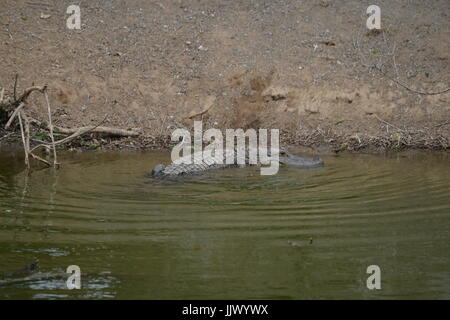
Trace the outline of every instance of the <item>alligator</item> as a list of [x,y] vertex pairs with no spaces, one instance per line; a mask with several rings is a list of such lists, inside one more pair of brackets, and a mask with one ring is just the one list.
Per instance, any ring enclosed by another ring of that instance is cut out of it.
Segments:
[[37,259],[35,259],[35,261],[29,264],[28,264],[23,268],[17,271],[10,272],[6,272],[2,275],[5,277],[10,277],[27,276],[34,273],[39,271],[40,266],[39,265],[39,260]]
[[[52,289],[67,288],[67,280],[71,274],[66,272],[60,268],[55,268],[45,272],[41,271],[38,259],[34,262],[27,265],[23,268],[15,271],[5,272],[0,272],[0,288],[32,286],[34,284],[44,285],[48,288]],[[82,273],[83,283],[87,283],[91,282],[97,284],[101,281],[106,281],[111,278],[109,270],[98,273]]]
[[39,260],[36,259],[33,263],[27,265],[23,268],[17,271],[7,272],[3,272],[0,276],[0,287],[4,287],[12,285],[23,285],[24,283],[28,283],[36,281],[41,281],[55,279],[62,279],[66,280],[68,278],[68,274],[62,271],[56,272],[40,272]]
[[[223,153],[223,161],[219,162],[211,155],[208,156],[201,152],[194,152],[193,154],[182,157],[176,160],[169,165],[157,164],[151,172],[151,177],[158,179],[165,179],[176,178],[181,176],[192,175],[202,173],[210,170],[237,167],[244,167],[251,164],[249,148],[245,152],[245,165],[238,164],[237,157],[238,153],[234,150],[226,149]],[[275,150],[278,152],[279,164],[303,168],[311,168],[325,165],[322,159],[317,157],[311,158],[304,158],[293,155],[283,148],[277,149]],[[225,160],[228,154],[236,160],[231,164],[227,164]],[[256,164],[261,165],[258,160]],[[270,156],[270,151],[266,153]],[[191,161],[186,161],[188,159]]]

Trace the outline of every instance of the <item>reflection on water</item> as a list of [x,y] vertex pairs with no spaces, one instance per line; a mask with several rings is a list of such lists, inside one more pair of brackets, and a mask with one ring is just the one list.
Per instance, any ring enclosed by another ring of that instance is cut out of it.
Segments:
[[[66,154],[60,158],[64,166],[59,170],[38,170],[28,174],[23,169],[20,155],[13,152],[1,152],[0,160],[0,298],[43,299],[99,298],[148,299],[230,299],[287,299],[450,298],[450,174],[447,154],[416,154],[387,156],[347,155],[324,157],[326,167],[312,170],[282,168],[277,176],[260,176],[258,168],[226,169],[179,181],[154,181],[147,175],[156,163],[170,161],[167,153],[98,152],[77,154]],[[66,290],[64,270],[70,265],[79,265],[82,272],[82,290]],[[382,290],[371,291],[366,288],[366,268],[371,264],[379,265],[382,273]],[[28,274],[14,272],[39,258],[40,271]]]

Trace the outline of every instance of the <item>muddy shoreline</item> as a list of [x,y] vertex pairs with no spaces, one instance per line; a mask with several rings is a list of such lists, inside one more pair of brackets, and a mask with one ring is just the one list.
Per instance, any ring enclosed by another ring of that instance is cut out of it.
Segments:
[[[328,1],[325,7],[321,0],[307,1],[288,0],[263,2],[240,0],[225,2],[217,0],[167,1],[162,5],[156,1],[133,0],[129,1],[114,0],[98,3],[82,2],[82,30],[68,30],[65,26],[67,5],[58,0],[48,0],[46,5],[38,7],[26,0],[5,0],[0,14],[4,25],[0,33],[0,86],[7,97],[13,96],[14,78],[18,75],[17,92],[33,86],[48,86],[54,124],[64,128],[72,128],[96,125],[106,119],[103,125],[117,129],[138,131],[142,134],[136,138],[113,139],[89,134],[65,148],[72,149],[167,149],[171,147],[170,134],[177,128],[191,129],[194,120],[202,120],[205,128],[255,128],[276,128],[280,130],[282,143],[318,150],[379,153],[389,150],[421,149],[432,150],[448,150],[450,134],[450,96],[448,76],[450,72],[450,2],[446,0],[418,1],[381,0],[377,2],[382,12],[382,29],[377,32],[369,32],[366,25],[368,3],[357,0]],[[41,96],[32,94],[27,102],[26,111],[29,116],[40,121],[47,120],[47,108]],[[0,130],[0,145],[18,143],[18,135]]]
[[[441,151],[448,152],[449,148],[446,132],[437,128],[427,128],[420,130],[411,130],[403,132],[392,132],[377,136],[365,134],[343,135],[335,132],[331,129],[319,130],[307,131],[294,135],[288,132],[280,132],[280,145],[295,148],[311,154],[336,154],[342,152],[376,154],[391,152],[417,151]],[[59,150],[74,151],[101,150],[133,150],[137,151],[156,150],[170,150],[177,143],[172,141],[170,136],[150,137],[143,136],[124,138],[117,138],[107,137],[96,134],[89,134],[77,139],[66,145],[57,148]],[[23,148],[21,140],[20,131],[4,131],[0,132],[0,148]],[[39,140],[33,140],[31,145],[37,145]],[[35,136],[43,133],[36,131]]]

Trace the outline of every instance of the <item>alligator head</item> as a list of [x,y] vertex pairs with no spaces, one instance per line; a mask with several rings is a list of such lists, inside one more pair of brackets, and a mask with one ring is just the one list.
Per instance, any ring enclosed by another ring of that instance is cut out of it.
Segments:
[[166,167],[162,164],[157,164],[152,171],[151,174],[152,177],[156,177],[163,173],[163,172],[165,168]]
[[322,159],[318,157],[310,158],[305,158],[296,156],[290,153],[283,149],[280,149],[279,161],[281,164],[296,167],[318,167],[324,165],[324,163]]

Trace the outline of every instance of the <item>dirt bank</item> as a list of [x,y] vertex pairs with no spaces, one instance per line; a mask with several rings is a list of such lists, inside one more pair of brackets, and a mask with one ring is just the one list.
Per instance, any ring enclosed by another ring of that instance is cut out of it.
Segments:
[[[71,147],[111,148],[119,147],[148,148],[168,147],[169,136],[175,128],[192,126],[193,120],[203,120],[205,128],[280,128],[285,143],[332,150],[368,151],[406,148],[447,149],[449,145],[450,93],[430,94],[446,90],[449,86],[450,22],[450,4],[448,0],[376,1],[381,10],[382,32],[368,32],[366,25],[366,9],[372,2],[359,0],[339,1],[310,0],[230,1],[206,0],[159,1],[137,0],[80,1],[82,27],[79,31],[66,29],[66,9],[73,1],[45,0],[39,2],[20,0],[3,0],[0,9],[0,87],[4,87],[7,95],[12,95],[15,74],[19,74],[18,91],[30,86],[48,84],[55,125],[63,127],[79,127],[98,123],[108,114],[105,125],[125,129],[133,129],[142,133],[139,137],[117,139],[94,136],[75,141]],[[45,120],[47,110],[40,95],[30,97],[27,112],[36,119]],[[20,138],[16,133],[0,131],[0,144],[17,142]]]

